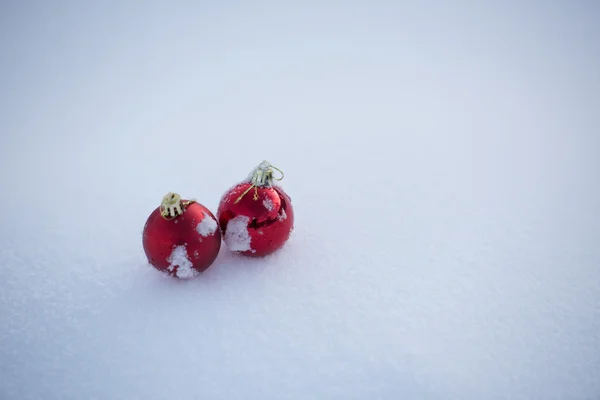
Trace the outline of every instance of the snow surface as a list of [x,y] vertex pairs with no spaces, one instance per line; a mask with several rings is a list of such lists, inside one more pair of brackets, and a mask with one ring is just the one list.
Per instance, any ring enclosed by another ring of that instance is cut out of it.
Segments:
[[[473,399],[596,400],[600,398],[600,45],[600,15],[598,2],[419,2],[415,1],[289,2],[226,2],[34,1],[0,3],[0,352],[0,400],[163,399]],[[264,259],[245,259],[222,248],[216,263],[196,279],[183,281],[163,276],[146,264],[140,236],[146,219],[170,190],[195,199],[215,212],[221,195],[265,158],[286,172],[282,183],[293,200],[296,228],[284,249]]]
[[214,234],[217,229],[217,223],[213,217],[205,212],[203,220],[198,224],[196,229],[199,234],[204,237],[210,236]]

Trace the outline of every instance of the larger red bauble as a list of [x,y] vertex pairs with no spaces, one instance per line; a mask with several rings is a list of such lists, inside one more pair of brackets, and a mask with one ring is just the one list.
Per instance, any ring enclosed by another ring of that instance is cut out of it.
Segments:
[[[179,199],[178,195],[170,193],[163,199],[163,204],[152,212],[148,218],[143,231],[143,247],[149,263],[158,270],[175,277],[186,279],[194,278],[211,266],[218,254],[221,246],[221,233],[215,218],[209,209],[199,203]],[[181,200],[175,203],[174,209],[179,211],[169,215],[168,210],[165,210],[165,199],[169,199],[172,195],[174,200]]]
[[[294,227],[294,213],[290,197],[286,194],[282,188],[273,184],[269,164],[262,163],[253,173],[253,177],[244,182],[237,184],[222,196],[217,212],[217,217],[226,245],[231,251],[248,256],[259,257],[268,255],[278,250],[287,242]],[[268,175],[265,180],[263,176],[256,177],[256,170],[261,170]]]

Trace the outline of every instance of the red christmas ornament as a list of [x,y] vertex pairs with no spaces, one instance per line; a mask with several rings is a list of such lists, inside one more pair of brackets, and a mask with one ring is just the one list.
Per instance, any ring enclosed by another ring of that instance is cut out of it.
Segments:
[[244,255],[256,257],[266,256],[281,248],[289,238],[294,226],[294,215],[290,197],[285,193],[281,187],[274,185],[273,181],[282,179],[284,174],[278,169],[282,176],[277,179],[273,177],[273,166],[266,162],[263,162],[253,170],[248,179],[234,186],[222,196],[217,213],[217,217],[226,245],[230,250]]
[[169,193],[163,197],[161,205],[152,212],[148,218],[143,231],[143,248],[150,264],[158,270],[182,279],[190,279],[196,277],[213,263],[219,252],[221,245],[221,233],[215,218],[209,209],[193,200],[182,200],[177,193]]

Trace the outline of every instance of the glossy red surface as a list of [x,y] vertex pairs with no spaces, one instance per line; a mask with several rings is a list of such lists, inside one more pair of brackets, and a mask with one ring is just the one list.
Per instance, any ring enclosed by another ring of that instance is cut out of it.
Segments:
[[173,276],[184,277],[182,273],[178,273],[179,266],[174,265],[174,261],[169,261],[175,248],[179,246],[185,246],[187,257],[192,264],[192,268],[200,273],[210,267],[218,255],[221,244],[221,234],[218,225],[213,233],[203,236],[198,230],[198,225],[206,218],[212,218],[216,223],[216,219],[209,209],[199,203],[193,202],[186,207],[184,213],[170,220],[163,218],[160,214],[160,207],[154,210],[148,218],[143,231],[143,247],[149,263],[159,270]]
[[[217,218],[227,246],[234,251],[247,256],[260,257],[273,253],[282,247],[289,238],[294,226],[294,214],[290,197],[278,186],[251,188],[237,204],[236,200],[252,185],[248,183],[241,183],[231,189],[223,195],[217,213]],[[227,234],[228,222],[239,216],[248,217],[246,229],[250,238],[249,249],[236,251],[236,245],[232,243]]]

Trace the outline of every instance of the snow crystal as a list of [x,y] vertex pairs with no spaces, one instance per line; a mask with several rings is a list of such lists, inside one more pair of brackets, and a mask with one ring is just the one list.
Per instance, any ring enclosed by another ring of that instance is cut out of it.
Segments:
[[209,213],[204,212],[204,217],[202,221],[198,224],[196,230],[201,236],[206,237],[214,234],[217,229],[217,223],[213,217],[208,214]]
[[263,200],[263,204],[265,208],[269,211],[272,211],[274,207],[273,201],[270,198],[266,198]]
[[177,266],[176,276],[183,279],[188,279],[193,278],[199,275],[199,271],[193,268],[192,269],[193,265],[188,256],[186,248],[183,244],[175,247],[167,260],[170,264],[168,268],[171,273]]
[[228,247],[231,251],[246,251],[251,250],[251,238],[247,229],[249,221],[249,217],[245,216],[237,216],[228,222],[225,234],[224,239]]

